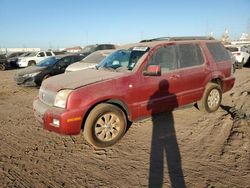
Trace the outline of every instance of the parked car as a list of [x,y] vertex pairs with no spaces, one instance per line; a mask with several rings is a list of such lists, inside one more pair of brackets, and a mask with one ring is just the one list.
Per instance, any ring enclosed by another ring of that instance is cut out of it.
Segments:
[[116,143],[125,133],[129,122],[133,122],[146,117],[183,106],[197,103],[199,110],[210,113],[216,111],[220,106],[222,98],[222,93],[230,90],[233,86],[235,81],[232,64],[228,52],[220,42],[215,40],[180,40],[178,41],[161,41],[147,42],[129,45],[125,48],[116,51],[103,60],[95,69],[87,69],[56,76],[48,79],[43,82],[40,88],[38,97],[34,100],[33,105],[36,119],[48,130],[63,134],[79,134],[82,128],[85,139],[95,147],[101,148],[110,146]]
[[7,58],[8,63],[8,67],[17,67],[18,56],[19,58],[21,55],[27,53],[25,52],[14,52],[12,53],[11,53],[6,56]]
[[81,54],[85,56],[85,57],[94,52],[100,50],[104,50],[115,49],[117,48],[116,45],[112,44],[97,44],[93,45],[89,45],[85,47],[81,53]]
[[35,65],[41,61],[51,56],[55,56],[54,52],[50,51],[42,51],[40,52],[33,52],[30,54],[28,56],[19,58],[17,63],[18,67],[25,67],[33,65]]
[[80,55],[67,55],[65,56],[52,56],[45,59],[41,61],[36,65],[34,66],[30,66],[24,69],[19,70],[16,74],[14,79],[18,85],[31,86],[40,86],[43,81],[49,77],[59,74],[64,73],[64,72],[68,65],[69,65],[82,59],[84,57]]
[[235,62],[236,68],[241,68],[245,65],[248,60],[250,55],[249,56],[248,49],[246,47],[242,46],[226,46],[226,50],[227,49],[232,52],[236,59],[236,64]]
[[72,64],[67,67],[65,72],[69,72],[83,70],[83,69],[92,68],[96,66],[99,63],[106,57],[110,54],[116,50],[99,50],[90,54],[86,57],[80,61]]
[[0,54],[0,70],[3,71],[6,69],[8,63],[7,60],[6,56],[4,54]]

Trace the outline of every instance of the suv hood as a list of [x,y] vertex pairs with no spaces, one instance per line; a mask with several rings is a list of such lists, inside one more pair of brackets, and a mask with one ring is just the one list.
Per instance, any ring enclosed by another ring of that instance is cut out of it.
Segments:
[[20,70],[15,74],[18,76],[23,76],[23,75],[32,73],[39,72],[47,68],[45,67],[34,66],[30,66],[28,67]]
[[119,72],[115,72],[104,70],[89,69],[85,69],[85,70],[76,71],[74,72],[70,72],[66,74],[62,74],[46,79],[42,84],[41,88],[44,90],[48,90],[56,92],[62,89],[75,89],[84,86],[94,83],[99,82],[104,80],[116,78],[126,74],[126,73]]

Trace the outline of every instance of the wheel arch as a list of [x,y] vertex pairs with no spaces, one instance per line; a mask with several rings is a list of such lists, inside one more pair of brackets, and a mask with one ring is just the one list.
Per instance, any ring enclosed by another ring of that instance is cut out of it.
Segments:
[[221,78],[220,77],[216,77],[214,78],[209,82],[213,83],[218,84],[223,91],[223,82]]
[[32,63],[36,64],[36,61],[32,59],[33,60],[29,60],[28,63],[28,65],[29,67]]
[[93,109],[94,108],[98,105],[102,103],[106,103],[114,105],[120,108],[124,113],[128,121],[131,121],[130,117],[130,113],[127,105],[122,101],[118,99],[105,99],[107,100],[103,100],[96,103],[89,108],[86,113],[83,119],[81,129],[84,129],[84,127],[86,120],[90,113]]

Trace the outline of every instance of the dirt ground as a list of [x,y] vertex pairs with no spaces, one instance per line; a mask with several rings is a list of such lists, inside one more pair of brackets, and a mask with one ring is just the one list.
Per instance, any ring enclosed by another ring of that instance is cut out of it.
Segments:
[[124,137],[114,146],[106,149],[96,150],[87,144],[82,135],[74,136],[63,136],[43,129],[41,125],[35,121],[32,109],[32,101],[38,93],[38,88],[16,87],[13,77],[17,70],[1,71],[0,74],[0,187],[112,187],[182,187],[221,187],[250,187],[250,68],[244,68],[235,72],[236,84],[232,90],[223,95],[222,107],[214,114],[203,114],[194,107],[175,111],[171,113],[162,114],[133,124]]

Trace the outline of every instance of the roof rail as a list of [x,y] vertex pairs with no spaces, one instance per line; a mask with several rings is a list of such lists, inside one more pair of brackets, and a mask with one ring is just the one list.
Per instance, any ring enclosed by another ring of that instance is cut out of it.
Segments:
[[141,40],[140,43],[148,42],[159,41],[166,41],[164,40],[171,41],[176,41],[191,40],[216,40],[212,37],[200,36],[185,36],[183,37],[162,37],[150,39]]
[[170,41],[175,41],[190,40],[216,40],[212,37],[200,36],[185,36],[183,37],[172,37],[171,36]]

